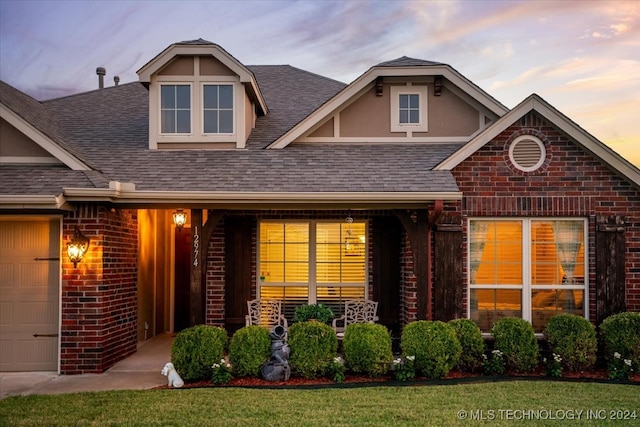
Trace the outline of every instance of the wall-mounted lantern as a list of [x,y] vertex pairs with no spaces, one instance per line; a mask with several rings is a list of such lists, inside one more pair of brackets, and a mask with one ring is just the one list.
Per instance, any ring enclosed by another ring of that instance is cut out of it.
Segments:
[[176,227],[180,232],[182,228],[183,228],[187,221],[187,214],[182,209],[178,209],[173,214],[173,220]]
[[80,262],[87,251],[90,243],[90,239],[86,236],[82,234],[77,226],[76,227],[73,236],[71,240],[67,245],[67,253],[71,262],[74,264],[74,268],[77,268],[77,263]]

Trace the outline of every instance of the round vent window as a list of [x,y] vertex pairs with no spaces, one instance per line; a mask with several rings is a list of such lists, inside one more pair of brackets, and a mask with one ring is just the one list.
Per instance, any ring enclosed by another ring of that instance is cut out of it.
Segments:
[[525,172],[529,172],[534,171],[540,167],[544,162],[546,157],[546,151],[543,142],[535,136],[528,135],[524,135],[515,139],[511,144],[509,148],[509,157],[513,165],[518,169]]

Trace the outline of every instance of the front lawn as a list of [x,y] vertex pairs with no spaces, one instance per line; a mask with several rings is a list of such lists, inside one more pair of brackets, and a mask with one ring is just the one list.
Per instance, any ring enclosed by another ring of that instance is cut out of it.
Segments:
[[563,422],[578,425],[638,425],[640,414],[640,387],[628,384],[517,380],[513,381],[450,385],[420,385],[314,389],[254,389],[227,387],[192,389],[133,391],[121,391],[59,395],[9,397],[0,401],[0,425],[15,426],[54,425],[140,425],[293,426],[395,426],[513,425],[514,421],[529,425],[558,425]]

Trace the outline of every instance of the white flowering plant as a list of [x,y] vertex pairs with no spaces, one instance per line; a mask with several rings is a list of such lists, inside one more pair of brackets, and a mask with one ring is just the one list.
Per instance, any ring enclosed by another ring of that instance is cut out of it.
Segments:
[[485,354],[483,354],[483,367],[485,375],[500,375],[504,374],[506,367],[506,363],[504,359],[504,355],[502,351],[495,349],[497,350],[492,350],[491,354],[489,357]]
[[623,358],[619,352],[614,352],[613,358],[608,366],[609,378],[613,380],[630,380],[631,375],[633,371],[633,364],[631,359]]
[[345,364],[343,359],[339,356],[332,359],[327,365],[326,371],[326,375],[330,378],[337,383],[342,383],[345,379]]
[[400,357],[393,360],[393,368],[394,378],[399,381],[407,381],[415,378],[416,373],[415,370],[415,356],[408,355],[406,356]]
[[233,377],[231,370],[231,365],[225,359],[221,359],[219,363],[214,363],[212,366],[212,382],[216,384],[225,384],[229,382]]
[[555,377],[557,378],[562,376],[563,370],[562,358],[559,354],[553,353],[551,357],[547,361],[547,358],[544,358],[543,361],[545,365],[546,375],[551,377]]

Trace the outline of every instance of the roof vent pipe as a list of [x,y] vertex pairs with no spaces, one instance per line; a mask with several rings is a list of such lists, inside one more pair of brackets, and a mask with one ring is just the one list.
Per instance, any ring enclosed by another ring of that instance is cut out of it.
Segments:
[[120,80],[119,76],[114,76],[114,80],[115,86],[118,86],[120,81]]
[[96,70],[96,74],[98,75],[98,79],[99,87],[100,89],[104,88],[104,76],[106,75],[106,71],[104,67],[98,67]]

